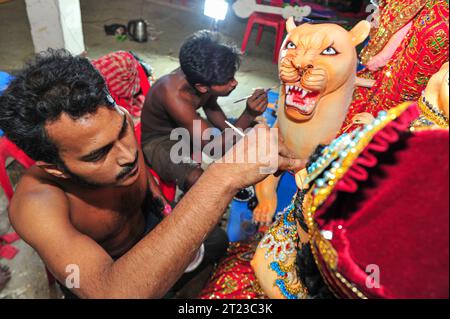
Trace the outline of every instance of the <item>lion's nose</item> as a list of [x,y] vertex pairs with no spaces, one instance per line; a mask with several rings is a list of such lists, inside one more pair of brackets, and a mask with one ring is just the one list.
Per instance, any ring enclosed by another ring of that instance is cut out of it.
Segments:
[[299,69],[300,76],[302,76],[310,69],[314,68],[315,67],[311,64],[308,64],[307,66],[300,68]]

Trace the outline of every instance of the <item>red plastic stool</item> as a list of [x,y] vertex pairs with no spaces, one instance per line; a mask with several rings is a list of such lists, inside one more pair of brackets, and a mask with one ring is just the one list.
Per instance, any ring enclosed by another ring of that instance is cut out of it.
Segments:
[[[258,32],[256,40],[256,46],[260,43],[264,29],[264,26],[272,27],[276,29],[275,49],[274,47],[273,63],[276,64],[278,63],[279,53],[283,40],[284,33],[286,20],[280,15],[254,12],[249,18],[246,29],[241,49],[242,53],[245,53],[247,46],[252,30],[253,24],[258,24]],[[269,5],[279,7],[283,6],[284,2],[283,0],[271,0]],[[262,0],[257,0],[257,3],[262,4]],[[291,3],[295,3],[295,0],[292,0]]]
[[0,183],[9,201],[12,199],[14,192],[11,182],[7,174],[6,165],[6,161],[8,157],[10,157],[16,160],[23,166],[27,169],[33,165],[34,165],[34,161],[27,156],[24,152],[8,139],[5,137],[1,137],[0,140]]

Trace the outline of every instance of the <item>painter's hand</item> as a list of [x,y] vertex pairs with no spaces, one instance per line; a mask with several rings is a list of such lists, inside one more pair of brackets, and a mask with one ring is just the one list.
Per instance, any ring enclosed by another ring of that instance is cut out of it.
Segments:
[[231,186],[237,190],[241,189],[260,182],[268,176],[277,172],[286,170],[297,171],[301,169],[306,165],[306,161],[297,159],[293,152],[290,151],[279,137],[277,129],[270,129],[268,126],[259,124],[255,127],[231,149],[227,152],[223,158],[217,161],[214,165],[224,179],[227,179]]
[[268,103],[268,99],[266,91],[263,89],[256,89],[253,94],[247,101],[246,112],[255,117],[262,115],[265,111],[267,107]]

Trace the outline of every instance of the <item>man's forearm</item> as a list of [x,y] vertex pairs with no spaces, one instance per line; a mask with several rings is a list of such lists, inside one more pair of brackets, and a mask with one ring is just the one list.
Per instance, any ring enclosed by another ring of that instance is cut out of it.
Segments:
[[111,289],[109,297],[142,298],[158,298],[163,296],[180,277],[209,233],[217,224],[226,208],[237,190],[232,187],[226,176],[222,176],[215,164],[210,167],[178,204],[171,215],[166,218],[131,250],[117,261],[106,271],[105,275]]
[[238,119],[235,124],[235,126],[240,128],[244,130],[250,127],[254,121],[255,120],[255,116],[251,115],[247,110],[245,110]]
[[207,118],[208,121],[215,127],[222,131],[227,127],[225,121],[227,118],[226,116],[221,109],[219,110],[211,110],[207,108],[205,110],[205,114]]

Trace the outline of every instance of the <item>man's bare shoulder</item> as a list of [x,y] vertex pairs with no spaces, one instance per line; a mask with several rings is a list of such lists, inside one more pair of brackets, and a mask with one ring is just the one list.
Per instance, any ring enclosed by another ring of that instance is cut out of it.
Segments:
[[9,208],[9,217],[12,225],[15,229],[22,237],[26,236],[26,228],[31,225],[41,222],[48,218],[55,218],[69,219],[69,201],[63,189],[47,174],[37,167],[32,167],[23,175],[17,187]]
[[149,92],[149,94],[160,96],[160,95],[164,95],[169,93],[173,93],[172,94],[180,88],[184,82],[183,81],[183,77],[181,77],[178,73],[174,72],[172,72],[159,78],[152,86],[152,87]]

